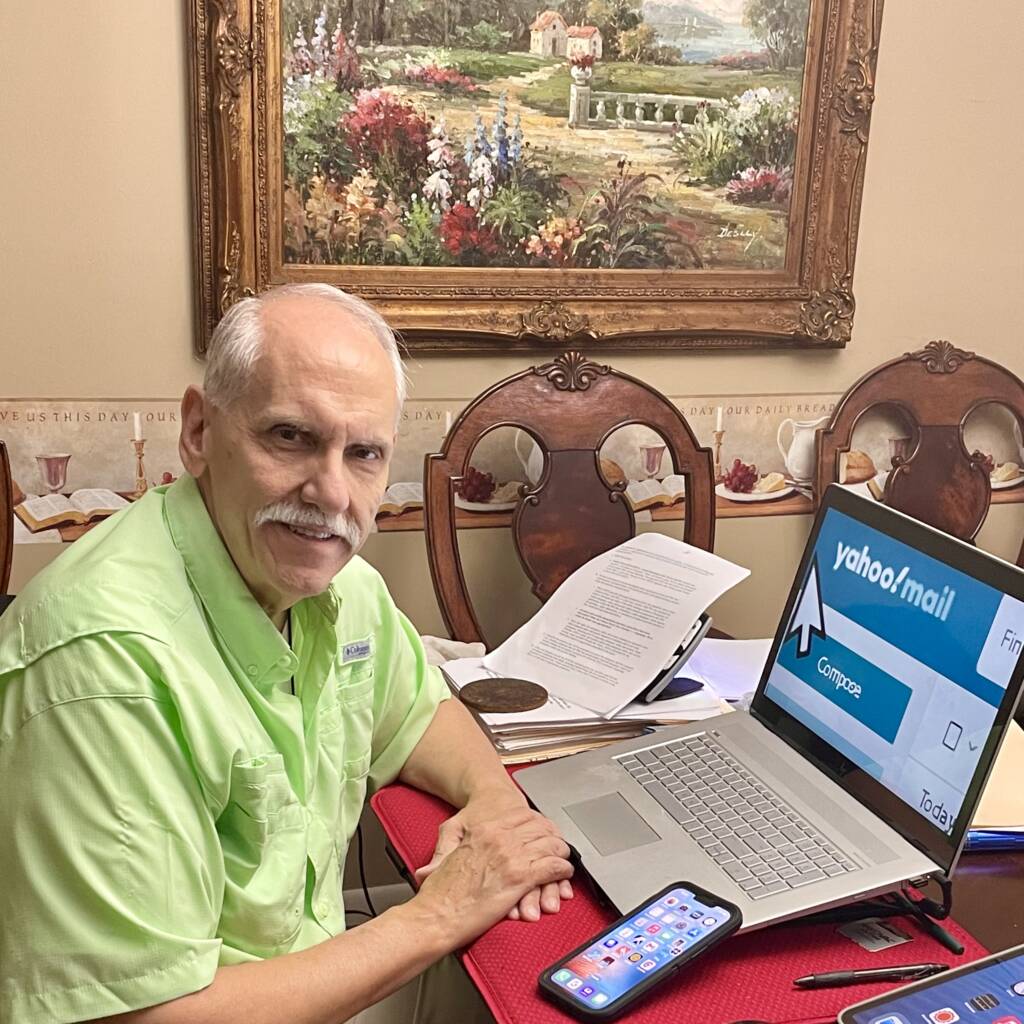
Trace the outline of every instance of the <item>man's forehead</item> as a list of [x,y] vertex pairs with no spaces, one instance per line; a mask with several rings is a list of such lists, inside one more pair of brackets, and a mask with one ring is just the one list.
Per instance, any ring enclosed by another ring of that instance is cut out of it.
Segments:
[[279,356],[286,361],[319,359],[334,361],[352,350],[368,349],[371,353],[375,349],[384,355],[383,350],[368,324],[355,313],[334,302],[315,296],[299,296],[291,295],[269,300],[260,312],[264,334],[264,355]]

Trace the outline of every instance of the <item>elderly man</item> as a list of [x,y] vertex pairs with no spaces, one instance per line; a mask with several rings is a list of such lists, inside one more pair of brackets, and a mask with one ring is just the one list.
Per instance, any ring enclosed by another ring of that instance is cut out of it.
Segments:
[[[375,571],[355,555],[370,530],[387,478],[405,384],[393,334],[371,307],[331,287],[289,286],[235,305],[215,331],[203,389],[190,387],[183,398],[180,452],[187,474],[101,525],[33,580],[0,621],[0,1021],[65,1022],[106,1018],[160,1024],[178,1022],[336,1024],[375,1002],[507,915],[532,921],[570,895],[567,848],[550,823],[529,809],[465,710],[453,700]],[[367,792],[397,778],[440,796],[462,809],[444,830],[416,897],[346,934],[339,874]]]

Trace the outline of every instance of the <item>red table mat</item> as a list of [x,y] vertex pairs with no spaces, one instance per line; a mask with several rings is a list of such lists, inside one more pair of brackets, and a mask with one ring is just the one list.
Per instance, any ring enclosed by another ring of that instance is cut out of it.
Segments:
[[[806,991],[793,988],[792,979],[802,975],[842,969],[928,962],[962,964],[985,955],[987,950],[951,920],[942,923],[965,945],[965,955],[954,956],[910,920],[894,920],[914,941],[871,954],[838,932],[833,924],[800,925],[788,924],[733,937],[667,982],[624,1019],[644,1024],[720,1024],[749,1019],[779,1024],[826,1024],[845,1006],[898,987],[892,983]],[[561,1024],[572,1019],[541,996],[535,982],[542,970],[604,928],[615,916],[597,903],[585,881],[574,881],[575,898],[563,904],[560,912],[535,923],[502,921],[460,954],[461,961],[500,1024]],[[439,825],[454,812],[448,804],[403,785],[390,785],[373,796],[370,803],[392,845],[410,872],[430,861]]]

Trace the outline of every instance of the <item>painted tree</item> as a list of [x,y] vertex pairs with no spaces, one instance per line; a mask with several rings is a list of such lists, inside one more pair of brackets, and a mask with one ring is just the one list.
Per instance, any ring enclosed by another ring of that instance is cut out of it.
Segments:
[[622,59],[637,63],[653,61],[658,43],[657,33],[651,25],[642,22],[634,28],[621,32],[617,40],[619,55]]
[[744,13],[745,22],[755,36],[762,40],[768,53],[771,67],[775,70],[801,66],[805,55],[809,8],[809,0],[747,0]]
[[621,56],[620,43],[621,35],[637,28],[643,21],[643,14],[640,0],[589,0],[586,10],[586,23],[599,28],[607,48],[613,56]]

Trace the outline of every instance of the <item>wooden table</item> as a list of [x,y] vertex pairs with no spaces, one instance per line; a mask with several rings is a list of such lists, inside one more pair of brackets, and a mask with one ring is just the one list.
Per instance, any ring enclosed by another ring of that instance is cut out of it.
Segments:
[[954,873],[953,896],[953,917],[993,952],[1024,943],[1024,852],[976,852],[964,855]]

